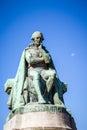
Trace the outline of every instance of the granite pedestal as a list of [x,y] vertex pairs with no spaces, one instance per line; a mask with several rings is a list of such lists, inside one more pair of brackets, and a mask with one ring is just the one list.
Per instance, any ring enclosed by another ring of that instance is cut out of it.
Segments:
[[14,115],[12,112],[9,116],[8,120],[4,126],[4,130],[77,130],[75,124],[73,117],[66,111],[66,109],[59,106],[53,105],[46,105],[42,104],[33,105],[33,107],[30,107],[32,106],[28,104],[26,107],[21,107],[14,112]]

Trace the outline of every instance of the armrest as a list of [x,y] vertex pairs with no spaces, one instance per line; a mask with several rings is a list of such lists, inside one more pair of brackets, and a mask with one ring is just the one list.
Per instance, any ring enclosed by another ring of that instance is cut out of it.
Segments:
[[7,94],[10,94],[11,90],[14,85],[15,78],[14,80],[14,78],[12,79],[8,79],[4,85],[6,87],[4,89]]

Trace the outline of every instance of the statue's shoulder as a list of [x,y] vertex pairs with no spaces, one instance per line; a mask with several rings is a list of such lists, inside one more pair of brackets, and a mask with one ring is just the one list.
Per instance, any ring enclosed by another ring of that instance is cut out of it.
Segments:
[[31,48],[35,47],[34,43],[31,43],[29,46],[29,48]]
[[34,44],[30,44],[29,46],[25,48],[25,51],[33,48],[34,46]]
[[45,50],[48,54],[49,52],[44,45],[43,47],[42,45],[43,50]]
[[29,49],[29,47],[27,47],[26,46],[25,51]]

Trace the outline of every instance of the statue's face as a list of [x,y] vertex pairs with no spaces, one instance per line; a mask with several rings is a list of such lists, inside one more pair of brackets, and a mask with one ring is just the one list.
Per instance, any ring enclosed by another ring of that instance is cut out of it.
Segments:
[[40,44],[41,46],[42,38],[37,36],[36,36],[34,39],[35,44],[39,46]]

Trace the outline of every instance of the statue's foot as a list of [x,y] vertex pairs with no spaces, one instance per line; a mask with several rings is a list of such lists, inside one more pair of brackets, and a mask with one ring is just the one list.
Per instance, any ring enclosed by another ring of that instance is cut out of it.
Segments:
[[50,101],[40,100],[37,102],[40,104],[51,104],[51,102]]
[[43,99],[39,99],[38,103],[41,104],[46,104],[46,101]]

